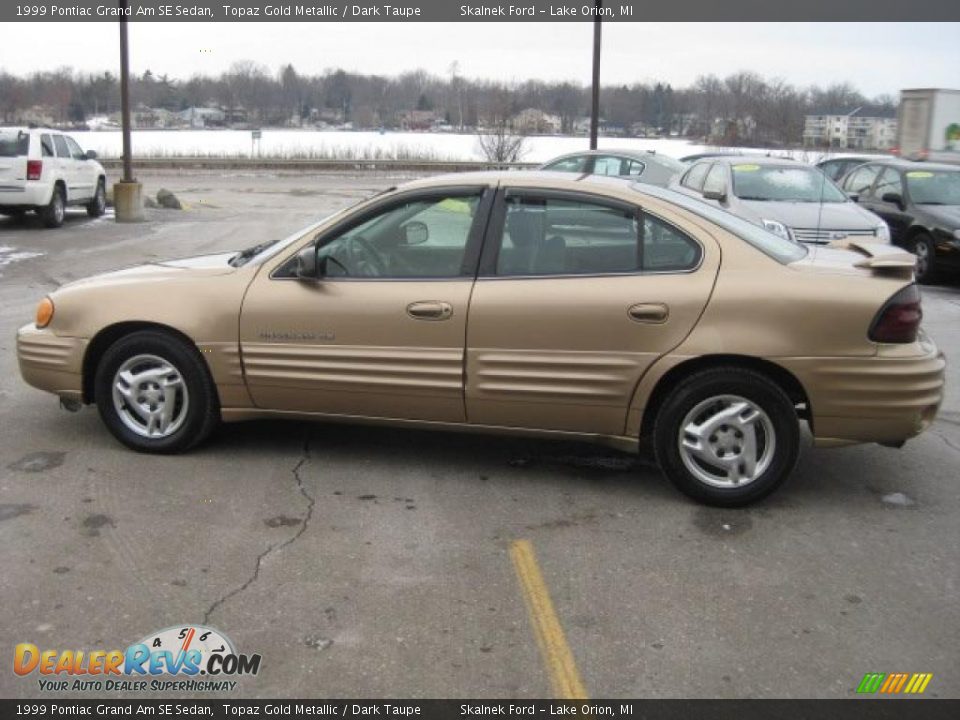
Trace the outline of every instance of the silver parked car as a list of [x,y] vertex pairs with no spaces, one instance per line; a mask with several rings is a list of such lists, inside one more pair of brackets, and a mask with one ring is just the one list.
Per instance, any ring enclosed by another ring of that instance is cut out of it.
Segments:
[[670,184],[671,188],[724,209],[786,238],[809,243],[825,243],[846,237],[869,239],[885,243],[890,243],[889,229],[881,218],[856,204],[833,183],[820,169],[788,159],[761,157],[718,157],[697,162]]
[[666,187],[672,179],[686,169],[685,164],[671,157],[659,154],[654,151],[622,150],[611,150],[603,149],[568,154],[557,157],[540,166],[540,170],[545,170],[620,177],[627,177],[640,182]]

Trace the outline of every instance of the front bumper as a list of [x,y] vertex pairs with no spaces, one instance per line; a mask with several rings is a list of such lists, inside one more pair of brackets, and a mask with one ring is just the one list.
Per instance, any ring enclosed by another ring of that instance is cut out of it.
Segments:
[[812,427],[817,444],[826,446],[868,442],[898,444],[921,433],[928,428],[935,418],[943,398],[946,359],[931,340],[923,339],[914,345],[915,353],[909,354],[908,348],[884,347],[875,357],[795,359],[782,363],[796,375],[806,390],[810,403]]
[[64,399],[82,401],[83,395],[83,360],[88,340],[79,338],[61,337],[46,329],[38,329],[33,323],[20,328],[17,334],[17,354],[20,371],[24,380],[33,387],[56,394]]

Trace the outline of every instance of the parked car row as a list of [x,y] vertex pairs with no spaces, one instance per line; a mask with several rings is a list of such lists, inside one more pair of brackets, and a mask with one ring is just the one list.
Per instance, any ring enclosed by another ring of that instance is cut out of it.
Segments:
[[540,169],[628,177],[642,183],[666,187],[732,213],[791,241],[819,244],[850,240],[896,244],[917,256],[916,275],[920,283],[932,282],[949,270],[960,271],[960,167],[877,157],[853,156],[827,159],[814,166],[784,158],[728,152],[694,154],[678,162],[657,153],[619,150],[604,150],[564,155],[545,164]]

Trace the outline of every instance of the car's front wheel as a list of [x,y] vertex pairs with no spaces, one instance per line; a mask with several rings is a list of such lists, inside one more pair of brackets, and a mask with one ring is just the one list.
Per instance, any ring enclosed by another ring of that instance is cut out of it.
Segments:
[[215,389],[197,350],[170,334],[153,330],[134,333],[118,340],[105,352],[98,365],[95,380],[95,398],[100,415],[111,433],[124,444],[138,451],[168,453],[185,451],[204,440],[215,428],[219,418],[219,408]]
[[725,507],[743,506],[759,500],[774,491],[787,479],[796,463],[799,452],[799,425],[794,405],[784,391],[765,375],[746,369],[730,367],[711,369],[695,373],[681,382],[664,401],[655,421],[654,440],[657,459],[663,471],[675,486],[690,497],[707,504]]
[[106,193],[104,179],[99,179],[96,191],[94,196],[87,205],[86,209],[89,216],[95,218],[104,215],[106,208]]

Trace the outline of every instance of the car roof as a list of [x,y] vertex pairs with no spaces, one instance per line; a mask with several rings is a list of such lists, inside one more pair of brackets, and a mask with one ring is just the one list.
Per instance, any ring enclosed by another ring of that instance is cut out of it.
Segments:
[[732,165],[746,164],[766,166],[780,166],[782,165],[807,167],[807,164],[790,158],[782,157],[756,156],[720,156],[713,158],[705,158],[703,162],[711,161],[719,164]]
[[877,164],[907,170],[926,170],[947,171],[960,172],[960,166],[941,163],[933,163],[922,161],[914,161],[896,158],[884,158],[882,159],[868,160],[867,163],[872,164]]
[[652,156],[662,155],[664,157],[671,157],[651,149],[642,150],[617,148],[603,148],[601,149],[578,151],[566,153],[547,160],[546,163],[551,163],[566,158],[584,156],[594,156],[615,155],[638,159],[646,159]]
[[467,185],[481,185],[496,186],[502,184],[518,183],[524,185],[534,185],[541,184],[545,187],[564,188],[573,184],[603,188],[617,188],[622,189],[628,187],[633,178],[628,178],[532,169],[534,170],[499,170],[450,173],[417,179],[398,186],[398,190],[438,187],[451,187]]

